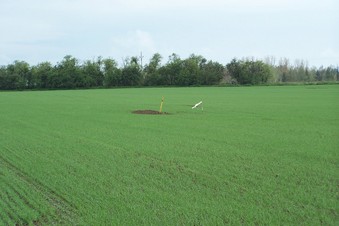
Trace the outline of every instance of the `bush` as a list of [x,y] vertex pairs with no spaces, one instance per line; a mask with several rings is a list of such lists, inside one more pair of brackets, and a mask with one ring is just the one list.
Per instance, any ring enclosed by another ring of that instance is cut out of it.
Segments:
[[226,65],[227,70],[230,75],[235,79],[236,79],[239,84],[245,85],[249,85],[264,84],[268,82],[268,80],[272,75],[269,65],[268,65],[261,61],[239,61],[235,59],[233,59],[230,63]]

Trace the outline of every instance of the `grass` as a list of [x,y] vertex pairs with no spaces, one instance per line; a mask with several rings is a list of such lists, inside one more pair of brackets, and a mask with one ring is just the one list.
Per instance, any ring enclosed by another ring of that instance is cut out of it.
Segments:
[[[338,209],[339,85],[303,86],[266,87],[156,88],[62,91],[4,92],[0,94],[0,225],[27,224],[35,225],[58,224],[102,225],[106,224],[123,225],[220,225],[229,224],[338,225]],[[134,110],[143,109],[158,110],[162,96],[166,97],[163,110],[170,115],[146,115],[130,114]],[[204,110],[192,110],[190,106],[200,101],[204,101]]]

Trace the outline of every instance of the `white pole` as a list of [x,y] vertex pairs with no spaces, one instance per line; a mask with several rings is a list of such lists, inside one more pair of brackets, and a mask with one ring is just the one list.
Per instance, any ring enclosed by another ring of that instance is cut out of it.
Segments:
[[[200,106],[201,104],[201,107],[203,102],[201,100],[200,102],[196,104],[191,108],[194,109]],[[202,106],[202,108],[203,108],[203,107]]]

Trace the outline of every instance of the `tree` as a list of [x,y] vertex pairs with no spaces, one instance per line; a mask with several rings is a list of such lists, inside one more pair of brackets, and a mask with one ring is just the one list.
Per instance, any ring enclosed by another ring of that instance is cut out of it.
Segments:
[[279,64],[277,68],[278,72],[278,81],[285,82],[287,82],[289,78],[288,73],[289,75],[289,66],[290,68],[289,60],[286,58],[282,58],[279,60]]
[[103,62],[101,57],[98,57],[96,61],[94,60],[90,61],[90,60],[85,61],[83,65],[82,66],[82,72],[84,77],[82,81],[83,81],[84,84],[82,85],[85,87],[92,87],[94,86],[99,87],[103,86],[104,82],[104,75],[101,69]]
[[126,59],[124,66],[122,70],[121,83],[122,86],[136,86],[141,84],[142,78],[142,74],[140,65],[138,63],[138,58],[136,57],[132,57],[130,60]]
[[178,55],[173,53],[170,57],[169,55],[169,59],[166,65],[165,65],[159,69],[160,77],[160,84],[163,85],[171,85],[169,86],[176,85],[180,85],[179,80],[180,74],[183,66],[183,62]]
[[34,84],[32,80],[32,75],[30,69],[30,67],[28,63],[24,61],[14,61],[14,63],[12,64],[7,65],[7,74],[8,78],[7,79],[8,84],[7,85],[8,89],[20,89],[33,88]]
[[190,57],[182,61],[182,66],[179,75],[180,75],[178,79],[178,85],[182,86],[186,86],[197,85],[198,83],[198,79],[200,76],[200,65],[201,65],[204,58],[201,56],[196,55],[192,54]]
[[316,80],[318,81],[322,81],[321,69],[320,69],[316,71]]
[[77,59],[69,55],[68,55],[64,57],[64,58],[56,67],[56,73],[54,73],[51,79],[51,86],[54,88],[72,88],[83,87],[84,81],[83,83],[83,78],[81,74],[81,70]]
[[79,87],[99,87],[103,85],[103,77],[104,77],[100,67],[101,67],[101,59],[97,60],[99,61],[94,61],[86,60],[81,67],[82,73],[82,78],[77,85]]
[[325,80],[328,81],[335,81],[336,79],[337,72],[335,68],[331,66],[330,66],[326,68],[325,73]]
[[1,66],[0,69],[0,90],[4,90],[9,89],[9,84],[7,71],[5,66]]
[[241,72],[242,74],[242,69],[241,62],[235,59],[232,59],[232,61],[226,65],[227,71],[231,76],[231,77],[235,79],[240,83],[242,82],[238,80],[242,79],[242,77]]
[[205,59],[204,58],[200,65],[201,70],[199,78],[199,84],[206,85],[213,85],[218,84],[223,77],[224,75],[224,71],[225,69],[223,65],[217,62],[210,61],[207,63],[205,63]]
[[34,66],[33,66],[31,70],[33,79],[36,83],[36,88],[40,88],[44,89],[47,88],[51,88],[50,83],[50,77],[51,79],[53,72],[54,74],[54,69],[51,64],[50,62],[44,62]]
[[271,75],[271,72],[269,66],[261,61],[249,61],[251,62],[246,62],[246,66],[247,66],[250,79],[250,84],[266,84]]
[[303,60],[295,60],[293,66],[287,58],[281,58],[276,66],[274,57],[269,57],[265,58],[265,62],[254,58],[244,58],[241,60],[234,59],[224,67],[221,63],[206,60],[203,56],[191,54],[187,59],[182,59],[175,53],[169,56],[167,63],[161,65],[162,57],[159,53],[155,53],[145,67],[140,66],[140,58],[136,57],[126,58],[123,63],[123,67],[119,67],[116,61],[112,59],[102,59],[101,57],[91,60],[87,60],[81,63],[75,58],[69,55],[65,56],[62,61],[53,66],[50,62],[44,62],[34,66],[30,66],[26,61],[15,61],[12,63],[4,66],[0,66],[0,90],[27,89],[65,89],[99,87],[130,86],[157,86],[159,85],[166,86],[214,85],[227,80],[229,82],[234,83],[255,85],[270,82],[288,82],[339,81],[339,72],[338,67],[331,66],[327,67],[309,67],[307,61]]
[[104,59],[103,62],[103,68],[104,82],[104,86],[106,87],[119,86],[121,82],[121,71],[118,67],[118,65],[116,61],[111,59]]
[[153,56],[150,60],[149,64],[146,65],[144,69],[145,80],[144,81],[144,85],[151,86],[159,85],[160,83],[160,76],[159,69],[161,68],[161,64],[162,56],[158,53],[157,53],[153,55]]
[[252,84],[250,85],[262,84],[267,83],[267,82],[271,75],[271,72],[269,66],[263,62],[258,60],[257,61],[249,60],[243,61],[239,61],[235,59],[233,59],[230,63],[226,65],[226,67],[228,71],[231,75],[234,78],[241,84]]

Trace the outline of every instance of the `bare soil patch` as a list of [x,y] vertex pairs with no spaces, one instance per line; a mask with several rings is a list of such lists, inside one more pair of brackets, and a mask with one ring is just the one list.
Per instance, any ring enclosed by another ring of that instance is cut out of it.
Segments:
[[166,112],[162,112],[160,113],[159,111],[151,110],[134,110],[136,111],[132,111],[132,113],[137,114],[142,114],[157,115],[167,115],[170,114]]

